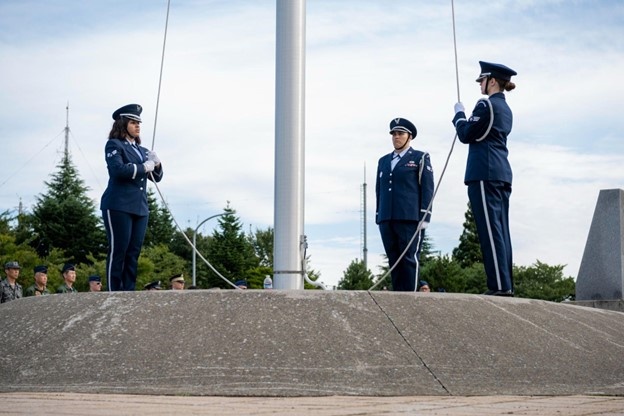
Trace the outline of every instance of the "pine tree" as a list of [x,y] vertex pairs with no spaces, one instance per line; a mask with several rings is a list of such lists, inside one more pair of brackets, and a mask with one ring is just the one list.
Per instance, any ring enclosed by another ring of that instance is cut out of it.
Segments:
[[[239,219],[235,215],[236,211],[230,207],[229,202],[224,210],[225,214],[219,218],[219,228],[213,232],[213,237],[207,251],[207,260],[226,278],[233,282],[240,279],[245,279],[249,278],[248,272],[259,265],[259,261],[254,252],[254,249],[245,235],[243,231],[243,227]],[[214,273],[211,270],[206,277],[200,278],[208,284],[202,283],[202,287],[220,287],[229,288],[230,286]]]
[[57,167],[58,171],[52,174],[52,180],[45,183],[48,188],[47,193],[37,197],[37,202],[33,210],[33,228],[36,236],[31,243],[41,257],[46,257],[52,248],[58,248],[67,259],[77,263],[88,262],[89,252],[98,257],[105,255],[106,239],[100,216],[96,216],[94,202],[88,198],[86,194],[89,188],[85,186],[71,160],[67,151]]
[[475,263],[483,263],[483,261],[477,230],[476,224],[470,204],[469,202],[465,215],[465,220],[463,224],[464,228],[459,240],[459,245],[452,251],[453,260],[457,261],[463,269],[469,267]]
[[362,260],[354,259],[344,273],[342,278],[338,283],[337,289],[344,290],[368,290],[373,284],[373,274],[365,266],[364,262]]
[[144,241],[144,247],[151,247],[163,244],[169,246],[173,241],[176,231],[170,214],[166,207],[158,204],[154,191],[149,188],[147,194],[149,213],[149,219]]

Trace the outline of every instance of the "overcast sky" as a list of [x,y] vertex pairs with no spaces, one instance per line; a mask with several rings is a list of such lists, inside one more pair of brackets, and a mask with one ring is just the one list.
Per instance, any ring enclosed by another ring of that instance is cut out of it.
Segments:
[[[159,185],[177,221],[185,228],[195,226],[230,203],[248,230],[273,226],[275,53],[275,0],[172,0],[156,133],[153,141],[156,104],[167,0],[1,0],[0,5],[0,135],[3,157],[0,166],[0,211],[16,211],[20,202],[30,211],[60,161],[64,145],[65,107],[69,101],[70,154],[97,205],[108,180],[103,150],[115,108],[136,102],[144,106],[142,135],[144,145],[154,148],[163,162],[165,177]],[[501,0],[494,2],[455,0],[460,96],[469,111],[480,96],[476,79],[479,60],[503,63],[517,71],[516,89],[506,95],[514,114],[514,127],[508,142],[514,178],[510,217],[515,264],[528,266],[537,261],[566,265],[565,274],[576,278],[599,191],[624,187],[624,139],[621,116],[624,93],[624,1],[583,0]],[[305,225],[312,268],[321,272],[321,281],[334,286],[353,259],[362,258],[361,189],[365,179],[367,184],[368,267],[376,274],[384,252],[374,218],[376,160],[393,149],[387,127],[391,118],[406,117],[416,124],[419,134],[411,146],[430,153],[437,183],[455,135],[451,121],[457,96],[450,1],[392,0],[307,0]],[[435,201],[429,235],[435,249],[448,254],[457,246],[468,201],[463,177],[468,147],[457,142]],[[215,222],[200,228],[201,233],[211,233]]]

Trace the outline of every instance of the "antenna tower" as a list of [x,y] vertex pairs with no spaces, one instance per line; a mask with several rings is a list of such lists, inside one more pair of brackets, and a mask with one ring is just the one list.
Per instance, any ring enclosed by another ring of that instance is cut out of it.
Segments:
[[366,172],[366,167],[364,163],[364,180],[361,189],[361,240],[362,258],[365,268],[368,269],[367,262],[367,254],[368,250],[367,245],[367,195]]
[[69,118],[69,103],[67,103],[66,110],[66,125],[64,129],[65,136],[64,149],[64,158],[68,160],[69,154],[69,130],[70,132],[68,120]]

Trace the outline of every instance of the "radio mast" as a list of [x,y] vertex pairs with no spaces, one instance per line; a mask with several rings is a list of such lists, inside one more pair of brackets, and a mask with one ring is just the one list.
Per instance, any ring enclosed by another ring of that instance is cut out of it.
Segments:
[[365,268],[368,269],[367,262],[367,254],[368,250],[367,245],[367,194],[366,171],[366,166],[364,163],[364,180],[361,189],[362,189],[361,210],[361,219],[362,223],[361,228],[361,238],[362,258]]

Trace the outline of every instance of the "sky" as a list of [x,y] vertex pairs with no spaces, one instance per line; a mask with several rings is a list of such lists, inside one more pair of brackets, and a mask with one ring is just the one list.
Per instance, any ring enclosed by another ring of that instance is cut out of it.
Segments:
[[[624,137],[620,119],[624,97],[624,2],[601,0],[500,0],[489,5],[477,0],[454,0],[458,78],[455,72],[452,2],[412,0],[308,0],[306,5],[305,224],[311,268],[321,273],[320,280],[330,287],[336,285],[351,262],[362,257],[363,183],[367,183],[366,214],[368,266],[376,275],[384,261],[381,240],[374,221],[376,168],[379,157],[392,151],[388,125],[391,119],[404,116],[415,124],[419,132],[411,147],[430,152],[436,184],[450,155],[434,204],[432,221],[427,231],[435,251],[449,255],[458,244],[468,200],[463,179],[468,147],[458,142],[454,146],[453,105],[460,98],[469,112],[481,95],[475,80],[479,72],[478,60],[502,63],[518,71],[515,90],[506,94],[515,119],[508,143],[514,178],[510,212],[510,223],[515,265],[530,266],[537,261],[564,266],[565,276],[577,276],[599,191],[624,187]],[[69,107],[69,150],[97,208],[108,179],[103,150],[112,122],[111,113],[128,102],[143,105],[142,144],[157,151],[166,173],[159,187],[174,217],[182,228],[193,227],[230,204],[248,232],[273,226],[276,2],[267,0],[171,0],[160,97],[158,92],[167,6],[167,0],[1,0],[0,5],[0,137],[3,157],[0,167],[0,210],[16,213],[19,206],[31,210],[62,157],[67,103]],[[217,222],[213,219],[198,229],[200,233],[211,234]]]

